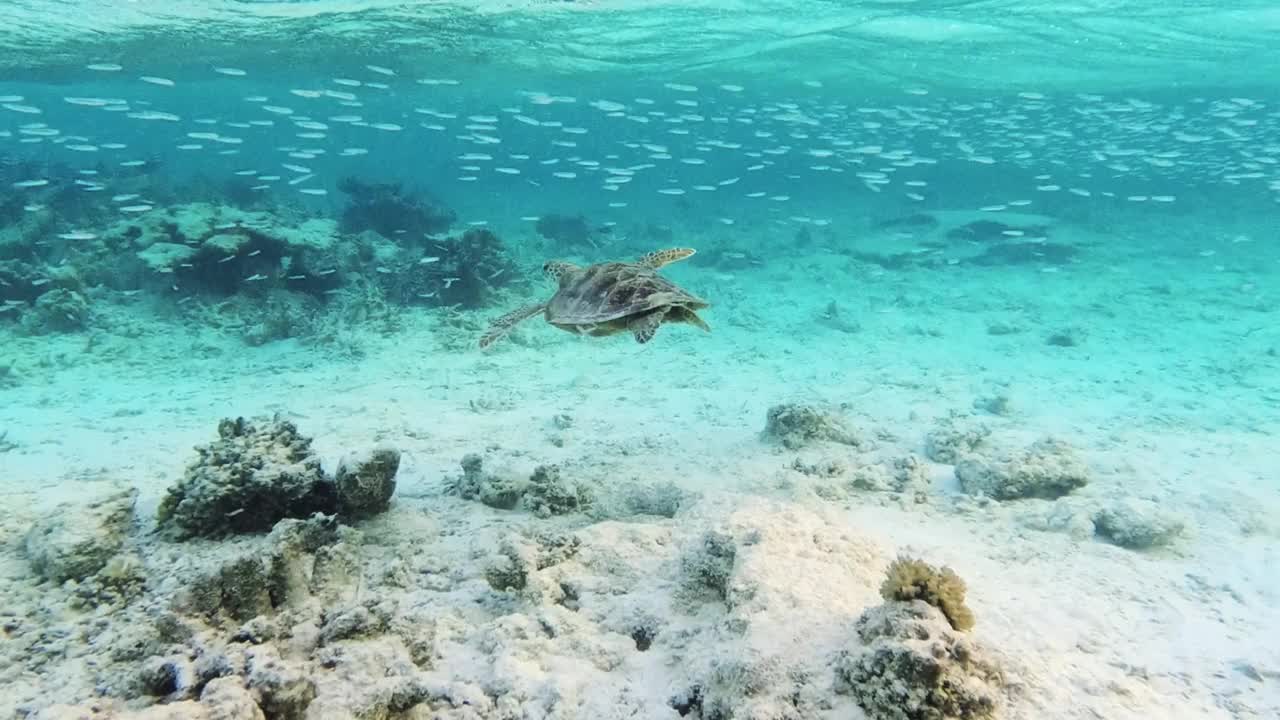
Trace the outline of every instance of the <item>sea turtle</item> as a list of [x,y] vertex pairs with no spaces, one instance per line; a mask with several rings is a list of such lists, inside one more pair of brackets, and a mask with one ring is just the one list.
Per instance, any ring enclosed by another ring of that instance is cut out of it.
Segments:
[[682,289],[658,274],[656,269],[694,255],[695,249],[674,248],[648,253],[635,262],[608,262],[582,267],[563,261],[549,261],[543,265],[543,272],[558,281],[560,287],[549,300],[522,307],[497,319],[480,339],[479,348],[485,349],[507,335],[515,325],[542,312],[548,324],[568,331],[593,336],[603,336],[625,331],[632,333],[639,344],[649,342],[662,322],[680,322],[692,324],[706,331],[711,329],[695,312],[709,306],[708,302]]

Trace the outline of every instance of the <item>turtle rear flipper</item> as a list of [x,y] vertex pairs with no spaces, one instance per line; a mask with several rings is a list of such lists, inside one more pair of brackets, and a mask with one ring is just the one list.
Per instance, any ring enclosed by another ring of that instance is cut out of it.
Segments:
[[518,324],[545,310],[546,306],[545,301],[535,304],[527,305],[501,316],[492,323],[490,327],[479,340],[479,348],[483,351],[504,337]]
[[694,310],[684,307],[673,307],[667,318],[668,321],[677,322],[681,322],[693,325],[706,332],[710,332],[711,328]]
[[675,262],[685,259],[695,254],[695,250],[691,248],[672,248],[650,252],[643,256],[639,259],[637,264],[653,269],[657,269],[669,264]]
[[652,312],[632,318],[628,323],[627,328],[631,330],[637,342],[642,344],[646,343],[654,337],[658,328],[663,321],[668,311],[668,308],[660,308]]

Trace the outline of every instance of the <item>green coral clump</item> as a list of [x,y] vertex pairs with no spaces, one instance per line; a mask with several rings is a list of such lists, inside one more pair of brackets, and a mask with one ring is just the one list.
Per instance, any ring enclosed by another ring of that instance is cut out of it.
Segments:
[[885,600],[906,602],[921,600],[940,609],[955,630],[963,631],[971,629],[976,622],[972,612],[965,603],[966,584],[950,567],[937,568],[918,559],[901,556],[890,565],[880,591]]

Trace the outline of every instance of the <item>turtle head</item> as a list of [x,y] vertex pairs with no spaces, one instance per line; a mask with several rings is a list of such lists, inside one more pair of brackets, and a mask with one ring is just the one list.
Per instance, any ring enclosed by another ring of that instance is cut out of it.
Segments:
[[546,276],[556,281],[563,287],[568,278],[578,271],[579,267],[571,263],[563,261],[549,261],[543,264],[543,271]]

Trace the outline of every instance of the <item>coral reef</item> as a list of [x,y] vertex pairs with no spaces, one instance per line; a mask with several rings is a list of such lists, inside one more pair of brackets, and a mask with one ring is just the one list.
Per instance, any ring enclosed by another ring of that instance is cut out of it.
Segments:
[[571,252],[585,249],[599,247],[593,239],[594,229],[582,215],[572,216],[556,214],[549,214],[540,217],[536,223],[535,229],[538,234],[554,243],[558,249]]
[[183,478],[168,490],[157,511],[158,526],[179,537],[220,537],[228,534],[267,531],[284,518],[306,518],[315,513],[338,514],[344,518],[359,519],[384,510],[395,488],[394,478],[399,465],[399,453],[389,448],[378,449],[361,458],[353,458],[341,466],[336,481],[325,474],[311,448],[311,439],[300,434],[295,425],[278,417],[251,422],[243,418],[225,419],[218,424],[218,440],[197,448],[197,458],[189,465]]
[[1088,484],[1090,477],[1089,469],[1076,451],[1067,443],[1055,438],[1045,438],[1020,451],[995,461],[980,455],[971,455],[963,459],[956,465],[955,474],[965,492],[1004,501],[1029,498],[1054,499],[1064,496]]
[[781,443],[786,449],[795,450],[819,441],[828,441],[860,448],[868,444],[866,440],[848,426],[844,418],[836,413],[805,404],[787,403],[773,406],[768,410],[766,426],[763,432],[765,439]]
[[1123,499],[1109,504],[1098,510],[1092,517],[1096,536],[1121,547],[1136,550],[1147,550],[1171,545],[1187,533],[1187,521],[1174,513],[1162,510],[1153,502],[1134,499]]
[[895,560],[890,566],[880,589],[881,595],[885,600],[903,602],[921,600],[940,609],[954,629],[964,631],[971,629],[975,621],[972,613],[965,603],[966,584],[954,571],[946,567],[938,569],[921,560],[903,556]]
[[925,447],[926,457],[935,462],[953,464],[967,455],[982,450],[991,432],[990,427],[954,412],[939,421],[926,437]]
[[378,448],[369,452],[344,458],[339,465],[334,478],[337,494],[337,509],[342,516],[353,519],[366,518],[386,511],[396,487],[395,478],[400,466],[400,452],[392,448]]
[[198,202],[155,209],[141,216],[117,222],[94,244],[101,256],[90,268],[96,281],[125,290],[148,286],[158,291],[175,291],[185,295],[208,295],[224,297],[243,292],[252,294],[282,289],[320,297],[342,284],[346,272],[356,267],[355,247],[340,241],[336,222],[325,218],[295,218],[263,212],[247,212],[231,207]]
[[404,236],[416,243],[425,235],[433,235],[446,232],[456,220],[456,214],[436,199],[426,194],[406,192],[401,183],[368,183],[350,175],[338,182],[338,189],[348,195],[348,204],[342,214],[341,227],[344,232],[355,234],[370,230],[388,238]]
[[33,570],[43,578],[57,582],[68,580],[82,581],[107,567],[109,562],[121,551],[132,522],[137,490],[125,490],[84,506],[63,505],[35,523],[26,536],[24,544],[25,552]]
[[856,631],[863,648],[843,653],[836,661],[836,690],[853,696],[871,720],[989,720],[997,716],[1003,705],[1004,676],[999,667],[986,657],[974,641],[955,632],[939,609],[922,601],[890,602],[864,612],[857,622]]
[[424,248],[404,252],[396,259],[381,265],[387,271],[379,273],[376,280],[388,298],[399,303],[457,306],[468,309],[480,308],[493,304],[496,292],[518,281],[518,270],[505,243],[492,231],[482,228],[471,228],[458,237],[433,240]]
[[[125,710],[110,702],[91,703],[86,706],[55,705],[44,709],[32,716],[32,720],[81,720],[103,718],[117,718],[121,720],[265,720],[265,716],[251,692],[240,678],[219,677],[209,680],[203,687],[198,699],[184,700],[140,710]],[[176,670],[172,664],[159,665],[154,695],[176,680],[169,674]]]

